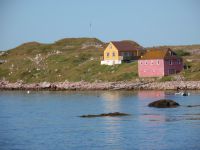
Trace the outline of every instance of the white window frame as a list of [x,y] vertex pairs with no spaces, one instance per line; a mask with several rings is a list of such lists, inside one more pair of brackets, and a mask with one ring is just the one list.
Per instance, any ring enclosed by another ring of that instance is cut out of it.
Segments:
[[172,65],[173,63],[173,61],[171,60],[169,60],[169,65]]

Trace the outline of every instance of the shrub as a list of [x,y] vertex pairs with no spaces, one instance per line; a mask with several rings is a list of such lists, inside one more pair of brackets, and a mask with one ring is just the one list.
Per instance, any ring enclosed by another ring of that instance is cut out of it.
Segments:
[[176,54],[179,56],[190,56],[190,53],[182,50],[178,50],[177,52],[176,50]]

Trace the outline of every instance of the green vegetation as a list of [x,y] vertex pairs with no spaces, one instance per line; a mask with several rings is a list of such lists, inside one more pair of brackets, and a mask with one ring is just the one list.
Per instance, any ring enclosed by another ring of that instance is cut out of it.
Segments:
[[177,50],[176,53],[177,55],[182,57],[183,56],[189,56],[191,54],[189,52],[181,50]]
[[159,81],[163,82],[168,81],[173,81],[173,77],[171,76],[166,76],[162,77]]
[[200,80],[200,45],[190,45],[188,46],[180,46],[172,47],[173,50],[178,54],[182,56],[185,65],[185,69],[179,74],[185,78],[185,80]]
[[198,61],[195,59],[197,61],[186,62],[185,65],[186,65],[186,69],[183,69],[185,70],[181,72],[181,75],[185,77],[186,80],[200,80],[200,61]]
[[[51,44],[44,44],[36,42],[32,42],[23,44],[15,48],[5,52],[4,54],[0,53],[0,60],[6,61],[0,64],[0,80],[7,80],[11,82],[15,82],[21,80],[26,83],[41,82],[45,81],[49,82],[64,81],[80,81],[82,80],[90,82],[103,81],[115,81],[134,80],[138,78],[137,69],[137,62],[128,63],[124,63],[120,65],[110,66],[100,65],[100,57],[103,53],[106,44],[97,39],[93,38],[71,38],[67,39],[63,39]],[[190,80],[200,80],[200,61],[198,61],[200,55],[198,54],[193,55],[192,53],[194,50],[199,49],[200,51],[200,45],[193,48],[187,46],[178,48],[173,46],[173,49],[178,52],[178,55],[183,56],[184,61],[191,67],[184,71],[179,74],[185,77],[185,79]],[[171,77],[164,77],[161,81],[166,81],[171,80]],[[187,54],[189,49],[193,50],[190,55]]]

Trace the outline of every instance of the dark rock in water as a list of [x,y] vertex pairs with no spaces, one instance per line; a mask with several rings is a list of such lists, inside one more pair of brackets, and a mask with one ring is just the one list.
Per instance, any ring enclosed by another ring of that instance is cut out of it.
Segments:
[[88,117],[86,118],[95,117],[107,117],[107,116],[111,117],[124,116],[128,116],[131,114],[122,113],[118,112],[115,112],[111,113],[106,113],[94,115],[88,114],[90,115],[83,115],[79,117],[85,117],[83,118]]
[[174,108],[181,105],[178,104],[178,103],[172,100],[163,99],[161,100],[155,101],[149,104],[148,106],[150,107],[165,108]]
[[200,105],[187,105],[187,107],[200,107]]
[[182,96],[189,96],[188,93],[183,93]]

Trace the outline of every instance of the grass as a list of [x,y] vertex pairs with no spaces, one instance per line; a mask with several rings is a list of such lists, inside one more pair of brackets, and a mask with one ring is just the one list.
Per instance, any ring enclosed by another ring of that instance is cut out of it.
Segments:
[[186,51],[182,50],[177,50],[176,53],[177,55],[182,57],[183,56],[190,56],[190,53]]
[[[6,60],[7,62],[0,65],[0,80],[4,79],[9,81],[14,82],[21,80],[26,83],[41,82],[48,81],[46,82],[69,81],[82,81],[82,80],[90,82],[101,81],[133,81],[138,78],[137,69],[137,62],[128,63],[124,63],[120,65],[110,66],[100,65],[100,56],[102,55],[104,48],[106,44],[97,39],[93,38],[71,38],[67,39],[63,39],[51,44],[44,44],[35,42],[31,42],[23,44],[15,48],[10,50],[5,54],[0,56],[0,60]],[[181,72],[180,75],[184,76],[186,80],[200,80],[200,62],[195,60],[199,58],[199,55],[188,54],[188,50],[192,49],[191,50],[199,48],[196,44],[194,47],[189,46],[187,50],[187,46],[176,48],[178,47],[173,47],[175,51],[177,51],[178,55],[182,56],[184,60],[191,68],[188,69]],[[170,76],[160,79],[160,81],[169,81],[173,78]],[[102,47],[95,46],[91,46],[91,43],[96,44],[102,45]],[[196,61],[187,62],[188,59],[194,60]]]
[[159,81],[164,82],[169,81],[173,81],[173,77],[171,76],[165,76],[160,79],[159,80]]

